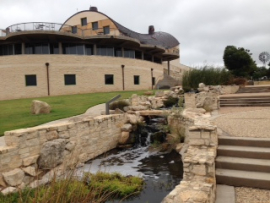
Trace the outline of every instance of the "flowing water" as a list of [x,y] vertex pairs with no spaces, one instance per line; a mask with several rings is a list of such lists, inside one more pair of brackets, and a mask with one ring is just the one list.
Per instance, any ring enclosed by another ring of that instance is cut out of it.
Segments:
[[[137,143],[134,148],[123,150],[114,149],[100,156],[95,159],[90,161],[83,167],[82,171],[94,173],[98,171],[109,172],[118,172],[124,175],[140,176],[144,179],[146,183],[142,192],[138,195],[121,202],[130,203],[156,203],[161,202],[164,197],[182,180],[183,172],[183,166],[180,155],[174,151],[167,153],[149,152],[148,150],[152,133],[157,131],[155,126],[161,121],[158,119],[154,119],[144,128],[145,130],[141,131],[137,137]],[[113,202],[119,202],[118,200]]]

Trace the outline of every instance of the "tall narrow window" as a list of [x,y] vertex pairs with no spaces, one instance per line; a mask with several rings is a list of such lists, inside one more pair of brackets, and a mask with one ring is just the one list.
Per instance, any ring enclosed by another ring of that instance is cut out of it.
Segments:
[[66,74],[65,73],[64,78],[65,85],[76,85],[76,75],[74,74]]
[[110,27],[108,26],[104,26],[103,29],[103,33],[106,34],[110,34]]
[[114,75],[110,74],[106,74],[105,77],[105,84],[108,85],[114,84]]
[[75,34],[77,33],[77,26],[73,26],[71,27],[72,29],[72,33]]
[[86,26],[87,24],[87,18],[81,18],[81,24],[82,26]]
[[25,80],[26,86],[37,86],[37,84],[36,75],[25,75]]
[[140,83],[140,76],[136,75],[134,75],[134,85],[139,85]]
[[92,30],[98,30],[98,22],[92,22]]

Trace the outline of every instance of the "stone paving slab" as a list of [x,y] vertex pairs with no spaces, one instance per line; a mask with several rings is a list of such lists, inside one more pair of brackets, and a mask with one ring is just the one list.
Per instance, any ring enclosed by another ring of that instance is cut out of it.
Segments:
[[233,186],[221,185],[217,185],[216,195],[217,199],[216,197],[216,202],[214,203],[235,203],[235,190]]

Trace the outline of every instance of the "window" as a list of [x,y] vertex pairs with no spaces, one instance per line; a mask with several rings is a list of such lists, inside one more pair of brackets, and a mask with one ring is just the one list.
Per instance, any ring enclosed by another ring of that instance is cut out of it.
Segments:
[[59,45],[57,44],[50,44],[50,54],[59,54]]
[[135,51],[133,50],[126,50],[125,48],[124,53],[124,57],[129,58],[135,58]]
[[114,84],[114,75],[110,74],[106,74],[105,77],[105,84],[108,85],[110,84]]
[[98,30],[98,22],[92,22],[92,30]]
[[26,86],[37,86],[37,84],[36,75],[25,75],[25,78]]
[[155,85],[156,84],[155,77],[152,77],[152,85]]
[[105,26],[104,28],[103,26],[103,33],[106,34],[110,34],[110,27],[109,26]]
[[26,44],[25,51],[26,54],[49,54],[49,44],[42,43],[38,44],[34,44],[30,43],[31,44]]
[[97,55],[106,56],[114,56],[114,48],[112,47],[98,46],[97,47]]
[[74,74],[66,74],[64,75],[65,85],[76,85],[76,75]]
[[75,34],[77,33],[77,26],[73,26],[71,27],[72,29],[72,33]]
[[85,47],[85,55],[93,55],[93,46],[92,45],[86,44]]
[[122,49],[120,48],[115,48],[115,56],[118,57],[122,57]]
[[87,18],[81,18],[81,24],[82,26],[86,26],[87,24]]
[[66,54],[73,54],[84,55],[84,45],[76,44],[63,44],[63,53]]
[[140,83],[140,76],[136,75],[134,75],[134,85],[139,85]]

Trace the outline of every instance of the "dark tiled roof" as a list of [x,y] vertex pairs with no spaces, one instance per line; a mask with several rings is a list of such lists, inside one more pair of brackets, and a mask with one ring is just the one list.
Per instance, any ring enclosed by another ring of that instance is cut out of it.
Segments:
[[115,24],[120,31],[121,32],[126,35],[133,38],[137,39],[143,44],[148,44],[152,45],[159,46],[163,47],[167,49],[172,48],[178,45],[179,45],[179,41],[174,37],[170,34],[165,32],[154,32],[154,34],[141,34],[133,31],[123,26],[115,21],[111,19]]

